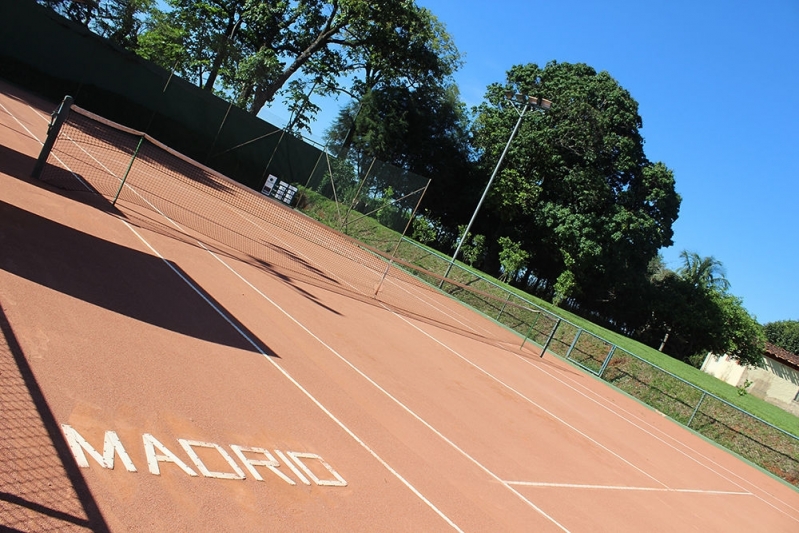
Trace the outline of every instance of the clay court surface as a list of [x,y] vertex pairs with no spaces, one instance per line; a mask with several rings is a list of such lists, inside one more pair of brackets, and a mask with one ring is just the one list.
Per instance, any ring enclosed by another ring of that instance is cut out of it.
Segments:
[[[435,291],[423,289],[401,276],[388,278],[376,299],[372,295],[382,273],[372,257],[342,239],[340,246],[321,247],[283,228],[260,227],[257,242],[264,254],[250,255],[122,198],[115,208],[97,195],[65,191],[29,178],[56,103],[44,101],[0,82],[0,513],[0,523],[13,531],[344,531],[799,532],[799,492],[548,353],[545,357],[506,330]],[[326,231],[284,206],[265,199],[275,212],[316,233]],[[179,185],[164,184],[165,195]]]

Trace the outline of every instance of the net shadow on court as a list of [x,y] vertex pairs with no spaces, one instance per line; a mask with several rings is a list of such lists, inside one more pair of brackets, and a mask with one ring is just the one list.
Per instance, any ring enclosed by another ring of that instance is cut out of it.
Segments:
[[[4,228],[3,254],[0,260],[0,269],[40,285],[119,314],[178,333],[209,342],[255,352],[261,351],[276,357],[271,350],[176,264],[142,252],[116,244],[58,223],[7,203],[0,201],[0,219]],[[212,303],[231,323],[227,322],[205,302]],[[247,342],[236,329],[244,333],[257,347]],[[191,283],[191,287],[179,280],[179,276]]]

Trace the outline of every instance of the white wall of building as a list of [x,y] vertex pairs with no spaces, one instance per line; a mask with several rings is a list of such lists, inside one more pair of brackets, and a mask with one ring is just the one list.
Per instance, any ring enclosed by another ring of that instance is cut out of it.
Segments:
[[743,387],[748,380],[752,384],[746,388],[747,392],[787,411],[799,416],[799,372],[770,358],[765,358],[765,368],[760,368],[743,366],[727,356],[716,356],[709,353],[702,366],[701,370],[737,387]]

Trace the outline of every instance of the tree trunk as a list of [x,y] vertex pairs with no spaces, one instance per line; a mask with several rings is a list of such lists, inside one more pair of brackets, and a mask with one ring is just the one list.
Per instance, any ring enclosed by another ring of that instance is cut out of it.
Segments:
[[229,47],[229,42],[232,38],[240,21],[234,22],[234,15],[231,15],[218,51],[216,53],[207,79],[203,89],[209,91],[213,89],[218,74],[223,62],[227,55]]

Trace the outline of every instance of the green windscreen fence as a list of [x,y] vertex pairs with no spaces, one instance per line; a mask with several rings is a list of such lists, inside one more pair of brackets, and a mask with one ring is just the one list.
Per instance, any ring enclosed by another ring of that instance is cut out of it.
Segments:
[[30,0],[0,1],[0,76],[56,102],[68,94],[72,96],[76,105],[121,124],[146,133],[184,154],[258,191],[271,173],[286,183],[303,184],[311,173],[321,150],[267,122],[176,76],[170,72],[123,49]]

